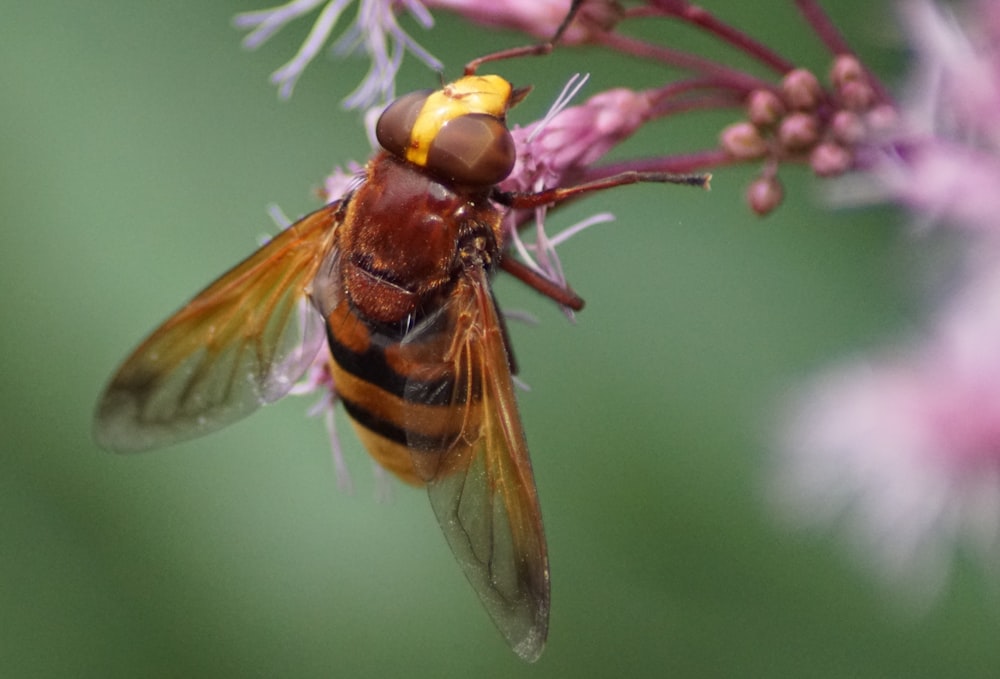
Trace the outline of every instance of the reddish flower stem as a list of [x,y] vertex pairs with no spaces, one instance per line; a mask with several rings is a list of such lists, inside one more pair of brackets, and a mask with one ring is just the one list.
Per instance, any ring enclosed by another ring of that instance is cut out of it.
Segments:
[[691,24],[713,35],[781,74],[785,74],[795,68],[793,64],[763,44],[744,33],[723,22],[702,7],[690,4],[684,0],[650,0],[651,4],[663,14],[674,17]]
[[740,108],[743,102],[739,99],[732,96],[718,95],[696,98],[691,98],[675,101],[663,102],[655,107],[651,119],[657,119],[667,117],[671,115],[696,111]]
[[[826,47],[834,55],[847,54],[857,56],[846,40],[827,15],[815,0],[794,0],[797,9]],[[866,73],[869,82],[874,89],[879,100],[883,102],[891,102],[892,98],[888,91],[878,78],[864,67],[864,62],[858,59]]]
[[656,45],[615,33],[604,33],[595,41],[609,48],[646,59],[656,60],[673,66],[701,74],[713,79],[717,86],[730,88],[745,94],[755,89],[774,89],[773,85],[741,71],[724,66],[711,60],[680,51]]
[[814,0],[794,0],[795,6],[833,55],[846,54],[853,54],[853,51],[826,14]]
[[724,85],[710,78],[676,81],[656,90],[649,91],[649,97],[653,104],[651,118],[659,118],[674,114],[695,110],[705,110],[740,107],[744,104],[745,95],[743,91],[734,92],[730,89],[725,89]]

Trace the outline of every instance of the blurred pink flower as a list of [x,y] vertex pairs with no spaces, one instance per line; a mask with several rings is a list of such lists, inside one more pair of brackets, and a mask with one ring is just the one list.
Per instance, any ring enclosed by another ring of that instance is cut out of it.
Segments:
[[949,11],[926,0],[904,4],[901,12],[911,36],[917,60],[899,123],[886,153],[879,155],[874,172],[890,198],[912,208],[923,220],[951,226],[1000,232],[1000,124],[1000,23],[996,3],[979,2],[977,16],[967,22],[974,30],[965,29]]
[[964,549],[992,564],[1000,554],[1000,324],[1000,269],[984,270],[945,307],[931,336],[887,356],[850,362],[835,368],[794,395],[789,425],[781,443],[773,491],[779,509],[790,522],[806,525],[841,522],[851,545],[891,584],[908,586],[908,593],[929,599],[943,587],[956,549]]
[[906,591],[928,601],[945,585],[956,551],[968,550],[988,567],[1000,556],[1000,240],[1000,26],[996,3],[973,5],[966,30],[942,8],[923,1],[906,3],[902,8],[918,60],[907,103],[899,110],[899,126],[880,142],[867,180],[878,188],[880,197],[907,207],[920,222],[964,228],[959,245],[965,248],[959,283],[941,308],[931,314],[928,332],[904,346],[836,367],[795,393],[780,447],[773,493],[784,516],[799,524],[838,523],[860,555],[893,585],[913,585]]

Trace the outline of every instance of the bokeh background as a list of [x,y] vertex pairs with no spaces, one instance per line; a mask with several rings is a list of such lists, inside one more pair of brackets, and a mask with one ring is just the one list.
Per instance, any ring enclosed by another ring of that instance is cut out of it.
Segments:
[[[318,206],[314,191],[330,168],[370,154],[358,116],[339,109],[339,101],[361,79],[367,64],[320,59],[306,72],[291,101],[279,101],[266,76],[293,55],[310,24],[296,23],[254,54],[243,51],[229,18],[253,2],[3,2],[0,29],[0,315],[0,677],[656,676],[883,677],[996,676],[1000,600],[959,566],[952,588],[928,611],[917,615],[860,570],[830,534],[789,532],[776,523],[767,502],[770,427],[783,389],[837,357],[877,345],[920,318],[912,278],[923,255],[900,215],[886,209],[831,212],[817,207],[817,183],[804,173],[785,173],[789,199],[775,216],[756,220],[741,203],[749,170],[718,171],[711,194],[674,187],[630,187],[581,202],[552,220],[553,227],[608,209],[619,218],[572,240],[561,249],[570,280],[589,304],[572,326],[545,300],[505,279],[496,284],[503,305],[533,312],[542,324],[512,328],[522,375],[533,390],[520,396],[551,546],[553,606],[549,647],[538,665],[525,666],[506,648],[453,561],[421,492],[396,485],[392,502],[377,502],[369,462],[341,416],[343,442],[356,486],[354,495],[337,490],[322,422],[305,417],[311,400],[291,397],[220,433],[167,450],[127,458],[100,451],[89,438],[94,400],[111,370],[145,332],[274,229],[265,207],[274,202],[294,216]],[[527,122],[543,112],[571,73],[591,72],[590,93],[615,85],[651,86],[668,76],[644,64],[579,50],[561,50],[549,58],[500,65],[499,73],[537,88],[513,119]],[[706,0],[706,6],[823,73],[825,57],[785,0],[754,3]],[[864,57],[891,80],[904,62],[888,5],[863,0],[824,3]],[[472,56],[525,42],[521,36],[476,28],[440,14],[436,30],[416,37],[448,65],[450,77]],[[726,115],[679,118],[647,130],[621,153],[677,152],[710,144]],[[680,27],[665,24],[649,28],[649,36],[674,46],[712,46]],[[411,61],[402,74],[400,91],[435,85],[436,77]]]

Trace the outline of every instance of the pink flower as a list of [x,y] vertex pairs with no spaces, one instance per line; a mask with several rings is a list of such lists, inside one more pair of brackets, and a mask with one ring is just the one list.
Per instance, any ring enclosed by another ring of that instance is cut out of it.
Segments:
[[906,206],[920,222],[962,228],[965,272],[942,308],[932,313],[926,334],[877,356],[845,363],[801,389],[795,396],[780,448],[773,493],[786,517],[798,523],[838,523],[856,549],[889,583],[914,585],[908,591],[927,602],[944,587],[955,551],[967,551],[989,566],[1000,556],[1000,241],[1000,58],[1000,13],[994,3],[980,3],[965,29],[941,8],[923,0],[902,6],[918,58],[907,103],[899,111],[899,122],[890,135],[876,141],[868,183],[876,185],[880,197]]
[[[384,103],[394,98],[394,82],[405,51],[411,52],[433,70],[442,70],[441,63],[411,38],[397,23],[395,13],[396,7],[401,7],[413,15],[421,26],[428,29],[433,23],[431,16],[418,0],[361,0],[356,20],[334,45],[334,51],[340,54],[350,54],[362,49],[371,59],[371,68],[363,83],[344,101],[347,108],[365,108],[380,101]],[[293,59],[272,74],[271,79],[278,86],[282,98],[290,96],[298,79],[329,38],[344,11],[355,0],[299,0],[292,0],[284,5],[264,10],[242,13],[234,17],[234,26],[251,31],[244,40],[244,46],[253,50],[290,22],[311,12],[319,6],[324,5],[303,45]]]
[[332,202],[342,198],[357,187],[364,180],[364,167],[356,162],[349,162],[346,171],[338,166],[325,178],[322,193],[325,202]]
[[809,525],[840,522],[852,547],[891,584],[909,586],[906,592],[926,601],[942,590],[956,549],[964,549],[991,564],[1000,554],[1000,350],[1000,269],[992,267],[976,272],[974,279],[946,306],[930,336],[874,360],[857,359],[835,368],[795,394],[787,428],[780,446],[773,492],[782,514],[793,523]]
[[920,1],[903,5],[903,15],[910,30],[917,56],[917,67],[909,88],[909,97],[891,144],[875,166],[876,175],[890,199],[902,203],[926,219],[931,219],[940,224],[996,232],[1000,231],[1000,193],[996,189],[1000,184],[1000,58],[1000,24],[994,3],[980,3],[981,19],[968,22],[975,30],[964,29],[953,16],[930,2]]
[[[550,40],[565,18],[570,7],[570,0],[505,0],[501,2],[477,0],[425,0],[428,6],[455,12],[473,21],[484,25],[517,30],[541,40]],[[609,29],[623,14],[612,0],[590,0],[581,10],[581,15],[567,30],[561,41],[567,44],[576,44],[589,41],[594,35]]]
[[[523,127],[515,127],[512,132],[517,150],[517,160],[511,175],[500,185],[503,190],[529,192],[578,183],[588,170],[610,150],[651,119],[654,111],[647,94],[624,89],[614,89],[596,95],[580,106],[568,107],[568,103],[583,86],[587,79],[573,77],[542,120]],[[566,285],[563,269],[555,250],[557,245],[589,226],[611,220],[610,214],[602,213],[569,228],[553,238],[545,232],[545,209],[539,209],[529,217],[535,221],[534,243],[524,243],[520,233],[520,216],[514,213],[507,216],[506,227],[513,248],[528,265],[554,282]]]
[[511,175],[502,185],[504,189],[525,191],[570,184],[610,150],[623,141],[656,115],[652,99],[648,93],[619,88],[608,90],[595,95],[579,106],[567,107],[568,103],[585,83],[585,79],[571,80],[545,117],[539,121],[523,127],[515,127],[512,131],[517,149],[517,161]]

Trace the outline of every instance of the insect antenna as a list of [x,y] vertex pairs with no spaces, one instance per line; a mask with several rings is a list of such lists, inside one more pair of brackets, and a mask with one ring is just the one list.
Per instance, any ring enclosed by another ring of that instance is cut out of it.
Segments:
[[518,209],[529,209],[558,204],[581,195],[625,185],[640,183],[669,183],[710,189],[711,174],[682,174],[648,171],[627,171],[567,187],[557,187],[534,192],[509,192],[495,189],[490,198],[503,205]]

